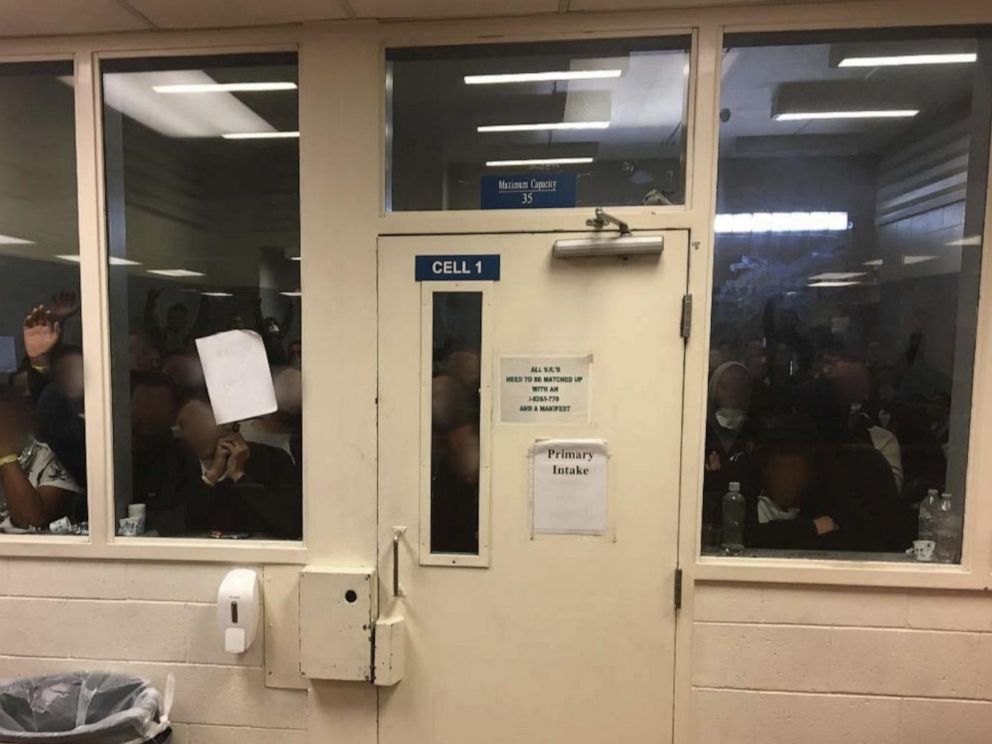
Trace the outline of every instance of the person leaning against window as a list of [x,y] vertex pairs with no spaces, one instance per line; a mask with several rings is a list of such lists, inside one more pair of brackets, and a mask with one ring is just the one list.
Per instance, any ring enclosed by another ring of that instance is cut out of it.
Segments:
[[14,533],[35,531],[46,528],[53,521],[71,513],[74,500],[83,490],[59,461],[48,445],[35,439],[30,414],[20,393],[12,388],[0,388],[0,498],[2,502],[0,532]]

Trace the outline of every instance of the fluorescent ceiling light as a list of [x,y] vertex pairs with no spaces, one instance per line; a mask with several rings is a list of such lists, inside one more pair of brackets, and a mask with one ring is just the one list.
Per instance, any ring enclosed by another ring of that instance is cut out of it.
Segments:
[[184,277],[197,277],[204,276],[204,273],[185,269],[159,269],[155,270],[148,270],[148,273],[169,277],[177,278]]
[[854,281],[821,281],[819,282],[812,282],[806,285],[809,287],[818,288],[830,288],[854,286],[861,283]]
[[488,125],[477,126],[477,132],[514,132],[537,131],[566,130],[600,130],[609,128],[610,121],[590,121],[586,122],[561,122],[526,124]]
[[268,139],[297,138],[301,137],[299,131],[260,131],[256,132],[224,133],[222,137],[228,140]]
[[292,82],[245,82],[243,83],[206,83],[153,85],[151,89],[160,94],[188,94],[234,92],[252,92],[297,90],[297,84]]
[[485,166],[490,167],[522,166],[535,165],[552,165],[585,164],[592,163],[594,159],[591,157],[564,157],[562,158],[547,158],[525,159],[486,161]]
[[[124,266],[132,266],[141,265],[140,262],[135,261],[119,257],[112,256],[108,258],[108,263],[111,265]],[[55,258],[75,263],[80,263],[81,259],[78,254],[60,254],[55,256]]]
[[780,233],[803,232],[829,232],[846,231],[849,227],[848,214],[844,212],[777,212],[773,213],[753,213],[717,214],[715,222],[715,232],[719,234],[736,233]]
[[978,235],[973,235],[945,243],[946,246],[963,247],[974,247],[982,245],[982,236]]
[[879,259],[875,259],[863,262],[863,266],[876,267],[882,267],[884,260],[880,258]]
[[224,92],[209,96],[161,96],[154,91],[155,86],[216,84],[215,80],[200,70],[174,70],[147,72],[109,73],[102,78],[105,104],[163,135],[170,137],[218,137],[227,132],[252,132],[273,131],[272,126],[232,94]]
[[621,69],[601,69],[593,70],[556,71],[524,73],[494,74],[468,75],[464,77],[464,82],[469,85],[486,84],[498,84],[578,80],[618,78],[623,74]]
[[942,54],[923,54],[863,57],[850,57],[842,59],[838,67],[874,67],[920,65],[950,64],[973,63],[977,61],[977,53],[944,53]]
[[199,293],[204,296],[215,297],[231,297],[235,296],[232,293],[216,291],[203,291]]
[[912,118],[919,114],[919,109],[882,109],[878,110],[836,111],[813,112],[785,112],[775,114],[773,118],[777,121],[835,120],[839,119]]
[[931,255],[905,255],[902,259],[904,265],[912,265],[939,259],[941,256]]
[[301,256],[293,256],[289,257],[291,261],[300,262],[301,260]]
[[827,272],[815,275],[809,277],[809,281],[832,281],[847,280],[862,277],[868,274],[865,272]]
[[9,236],[0,234],[0,245],[25,245],[34,244],[34,241],[17,237]]
[[292,297],[301,297],[303,292],[299,291],[286,291],[280,292],[281,296]]

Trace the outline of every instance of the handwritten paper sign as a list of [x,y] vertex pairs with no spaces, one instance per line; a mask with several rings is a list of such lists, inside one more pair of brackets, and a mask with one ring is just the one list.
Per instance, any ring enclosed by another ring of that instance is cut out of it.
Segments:
[[572,534],[601,535],[606,533],[608,526],[607,444],[604,440],[590,439],[549,439],[536,441],[530,451],[532,466],[532,526],[534,534]]
[[592,355],[566,356],[503,356],[500,360],[500,409],[502,422],[585,423],[589,421],[590,373]]
[[197,347],[212,408],[218,425],[250,419],[275,412],[277,407],[271,374],[263,341],[259,334],[246,330],[232,330],[196,339]]

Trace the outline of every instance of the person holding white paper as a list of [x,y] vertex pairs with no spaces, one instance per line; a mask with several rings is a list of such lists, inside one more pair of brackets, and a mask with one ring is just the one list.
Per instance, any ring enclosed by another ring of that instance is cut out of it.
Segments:
[[207,395],[199,392],[187,395],[179,406],[177,423],[185,444],[187,455],[180,486],[173,504],[163,504],[149,515],[149,525],[161,532],[242,534],[298,540],[302,534],[302,493],[298,471],[287,453],[273,447],[248,442],[230,426],[217,425]]

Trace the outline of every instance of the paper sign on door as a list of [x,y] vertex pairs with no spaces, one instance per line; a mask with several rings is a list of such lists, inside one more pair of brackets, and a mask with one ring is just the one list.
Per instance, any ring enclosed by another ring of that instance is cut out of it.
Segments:
[[608,514],[607,445],[604,440],[588,439],[548,439],[536,441],[530,449],[532,478],[532,525],[534,534],[569,534],[602,535],[608,530]]
[[245,330],[233,330],[195,339],[212,408],[217,424],[224,424],[254,418],[277,411],[277,405],[271,374],[263,341],[258,333]]
[[589,421],[590,403],[590,373],[592,354],[562,356],[501,356],[500,361],[500,401],[501,421],[519,423],[539,422],[544,423],[585,423]]

